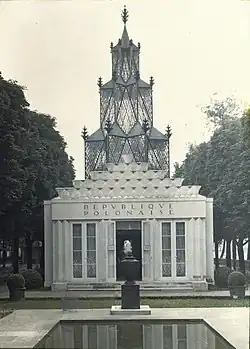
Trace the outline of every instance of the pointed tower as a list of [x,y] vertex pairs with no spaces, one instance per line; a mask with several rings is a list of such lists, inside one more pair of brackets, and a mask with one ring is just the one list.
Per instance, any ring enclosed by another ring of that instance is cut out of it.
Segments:
[[112,66],[112,79],[104,84],[101,77],[98,82],[100,97],[100,128],[89,137],[85,127],[82,134],[85,141],[85,175],[87,179],[91,171],[98,170],[102,171],[107,169],[106,164],[111,163],[117,164],[120,162],[134,162],[138,163],[145,162],[149,163],[149,168],[155,170],[165,169],[169,172],[169,140],[171,135],[171,131],[169,125],[166,134],[163,134],[153,126],[153,90],[154,81],[152,76],[148,84],[140,78],[140,67],[139,63],[140,49],[140,44],[135,45],[129,37],[126,26],[128,18],[128,12],[125,6],[122,14],[122,18],[124,25],[122,36],[116,45],[111,44]]

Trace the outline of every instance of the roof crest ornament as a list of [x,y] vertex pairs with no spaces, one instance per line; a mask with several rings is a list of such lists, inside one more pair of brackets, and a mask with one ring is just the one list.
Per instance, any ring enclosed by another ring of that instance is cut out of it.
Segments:
[[126,5],[124,5],[124,11],[123,9],[122,14],[121,18],[122,16],[122,20],[124,24],[125,26],[127,21],[128,21],[128,16],[129,18],[128,12],[126,8]]

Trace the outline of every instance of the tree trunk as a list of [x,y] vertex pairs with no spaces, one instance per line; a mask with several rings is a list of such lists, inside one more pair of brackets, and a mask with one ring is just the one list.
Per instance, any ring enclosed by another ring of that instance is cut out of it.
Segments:
[[3,240],[2,245],[2,264],[3,268],[6,268],[7,252],[6,247],[7,249],[5,242],[5,240]]
[[27,234],[25,238],[26,246],[26,255],[27,265],[27,269],[32,269],[33,265],[32,260],[32,243],[31,234]]
[[44,269],[44,241],[42,241],[42,244],[40,258],[40,268]]
[[223,257],[225,252],[226,242],[227,241],[223,240],[223,246],[220,258],[221,260]]
[[249,237],[248,244],[248,249],[247,256],[247,260],[250,261],[250,239]]
[[215,262],[214,260],[215,265],[215,269],[219,268],[219,253],[218,249],[219,247],[219,243],[217,242],[215,242]]
[[237,256],[235,255],[237,255],[236,242],[237,241],[233,240],[233,268],[235,272],[236,270],[236,260]]
[[12,261],[13,273],[18,274],[19,272],[19,237],[14,237],[12,241]]
[[244,257],[243,240],[241,239],[239,239],[238,244],[238,249],[239,263],[239,267],[240,273],[241,271],[244,275],[245,273],[245,262]]
[[226,241],[226,264],[228,268],[231,268],[231,241]]

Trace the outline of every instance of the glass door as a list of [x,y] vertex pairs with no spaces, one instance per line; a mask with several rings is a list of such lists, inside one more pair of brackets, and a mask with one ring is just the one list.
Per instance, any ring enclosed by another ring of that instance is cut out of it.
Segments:
[[163,279],[168,279],[174,281],[187,278],[186,277],[186,227],[185,222],[178,222],[174,221],[172,222],[162,222],[161,237],[161,275]]

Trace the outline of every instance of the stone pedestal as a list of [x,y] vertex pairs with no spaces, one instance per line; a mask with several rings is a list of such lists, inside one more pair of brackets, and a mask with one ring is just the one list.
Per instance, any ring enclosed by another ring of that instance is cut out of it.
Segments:
[[134,282],[132,281],[126,281],[121,287],[121,298],[122,302],[121,307],[123,309],[140,309],[140,286]]
[[120,305],[116,305],[118,306],[112,306],[110,312],[111,315],[129,316],[134,315],[151,315],[151,310],[149,306],[147,305],[141,305],[139,309],[122,309]]

